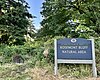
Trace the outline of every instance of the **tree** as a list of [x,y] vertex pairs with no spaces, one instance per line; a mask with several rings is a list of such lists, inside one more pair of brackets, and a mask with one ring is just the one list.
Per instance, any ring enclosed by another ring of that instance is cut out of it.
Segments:
[[30,24],[29,23],[29,19],[34,17],[29,13],[27,9],[29,8],[28,3],[24,0],[1,0],[0,3],[0,43],[13,44],[23,44],[25,42],[24,35],[28,34],[27,33],[27,28],[28,28]]
[[50,35],[54,36],[58,35],[62,35],[68,37],[82,37],[89,38],[89,36],[93,36],[97,37],[100,36],[100,13],[99,15],[100,11],[100,0],[45,0],[45,2],[43,4],[42,9],[43,9],[41,13],[42,14],[44,18],[42,22],[41,23],[41,24],[43,28],[40,29],[39,34],[41,34],[41,36],[45,36]]

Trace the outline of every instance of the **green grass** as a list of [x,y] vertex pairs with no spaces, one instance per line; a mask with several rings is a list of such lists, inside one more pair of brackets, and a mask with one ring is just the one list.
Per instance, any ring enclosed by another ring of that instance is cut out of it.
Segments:
[[[75,65],[59,64],[59,71],[58,76],[55,76],[54,73],[54,64],[50,63],[47,62],[46,59],[44,59],[41,61],[37,61],[35,65],[33,64],[31,60],[33,60],[31,59],[27,61],[25,61],[25,63],[18,64],[12,63],[7,63],[0,66],[0,80],[74,80],[72,79],[77,80],[84,80],[84,78],[91,77],[92,77],[92,72],[91,65]],[[87,78],[86,80],[88,80]],[[91,78],[90,80],[92,80]]]

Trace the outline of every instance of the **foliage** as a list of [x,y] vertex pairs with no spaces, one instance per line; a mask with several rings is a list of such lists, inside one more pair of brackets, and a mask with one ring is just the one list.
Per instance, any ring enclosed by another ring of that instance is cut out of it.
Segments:
[[1,47],[0,52],[0,56],[3,56],[4,58],[3,62],[5,63],[8,62],[12,62],[12,57],[16,54],[18,54],[24,58],[24,60],[28,58],[28,57],[24,55],[33,56],[34,56],[35,52],[34,54],[34,47],[24,46],[25,45],[21,46],[20,45],[18,46],[12,46],[4,45],[0,45]]
[[[100,64],[99,66],[100,62],[100,39],[96,39],[95,42],[96,45],[94,46],[96,47],[95,51],[96,57],[96,62],[98,66],[99,64],[98,69],[99,71],[100,67]],[[99,72],[99,74],[100,74],[100,73]]]
[[30,25],[31,27],[29,20],[29,19],[33,17],[28,11],[27,9],[29,8],[28,3],[24,0],[1,0],[0,3],[0,43],[11,44],[9,45],[14,44],[23,44],[25,42],[24,35],[28,34],[27,33],[27,29]]
[[45,2],[43,4],[42,9],[43,9],[41,13],[42,14],[44,18],[42,22],[41,21],[41,25],[44,27],[39,30],[39,34],[42,34],[39,36],[54,36],[59,35],[63,36],[61,35],[68,37],[78,37],[89,38],[91,36],[96,37],[100,36],[99,29],[100,31],[100,13],[99,15],[100,11],[99,12],[100,8],[100,0],[45,0]]
[[[62,36],[60,37],[61,36],[57,36],[54,38],[50,39],[46,41],[45,42],[41,40],[42,41],[37,40],[33,42],[28,42],[23,45],[16,45],[18,46],[14,45],[10,46],[9,45],[1,44],[0,47],[0,56],[3,56],[5,60],[3,61],[4,63],[7,62],[11,62],[12,60],[12,56],[16,54],[17,54],[21,55],[24,59],[25,60],[29,60],[27,59],[32,58],[31,62],[32,60],[32,64],[33,62],[34,64],[38,61],[42,62],[40,61],[45,60],[49,60],[48,61],[48,62],[52,62],[53,64],[54,60],[54,39],[57,38],[55,39],[64,38]],[[50,48],[49,49],[48,59],[45,59],[44,54],[43,56],[43,52],[46,48]]]

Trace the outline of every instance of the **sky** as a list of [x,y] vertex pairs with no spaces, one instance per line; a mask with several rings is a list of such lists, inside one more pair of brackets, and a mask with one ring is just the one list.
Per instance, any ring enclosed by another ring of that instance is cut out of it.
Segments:
[[27,1],[30,7],[29,11],[32,15],[38,17],[34,19],[33,18],[33,23],[36,29],[39,29],[40,27],[40,23],[42,20],[42,15],[40,13],[42,5],[42,4],[44,0],[26,0],[26,3]]

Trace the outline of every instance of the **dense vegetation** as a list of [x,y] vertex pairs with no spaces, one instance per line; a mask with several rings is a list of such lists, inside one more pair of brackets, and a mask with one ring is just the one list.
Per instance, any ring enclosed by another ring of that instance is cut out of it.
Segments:
[[[32,80],[39,80],[40,75],[42,80],[44,75],[44,77],[49,76],[51,80],[56,78],[55,76],[51,76],[52,73],[53,75],[54,59],[54,39],[60,39],[65,37],[70,38],[84,38],[88,39],[90,38],[94,38],[95,42],[96,63],[98,76],[100,76],[100,0],[45,0],[42,6],[42,10],[41,13],[43,17],[43,19],[41,23],[42,28],[37,31],[37,33],[35,33],[35,29],[31,19],[36,18],[33,16],[28,11],[29,6],[28,3],[24,0],[0,0],[0,66],[0,79],[7,80],[23,80],[27,79]],[[75,77],[73,78],[92,77],[91,68],[93,68],[89,65],[72,65],[60,64],[59,67],[59,73],[60,73],[57,79],[58,80],[62,80],[63,77],[66,80],[66,78],[70,78]],[[24,63],[18,65],[14,63],[13,64],[13,59],[16,54],[20,56],[21,56],[24,61]],[[38,73],[37,66],[40,70],[42,68],[41,72],[40,73],[42,74],[37,74]],[[32,75],[35,74],[35,70],[31,72],[31,68],[32,70],[37,69],[36,75]],[[45,50],[47,50],[47,54],[43,54]],[[42,73],[43,71],[44,69],[44,73]],[[46,78],[46,80],[50,80],[48,79]],[[28,70],[28,71],[25,70],[29,69]],[[12,67],[7,67],[10,66]]]
[[50,35],[54,36],[58,35],[57,36],[61,35],[59,36],[74,37],[80,37],[89,38],[91,36],[95,37],[99,37],[100,35],[100,21],[99,23],[100,19],[99,20],[100,16],[100,1],[98,0],[45,0],[45,2],[44,2],[42,7],[43,9],[41,13],[42,14],[44,18],[42,22],[41,21],[41,26],[42,24],[43,28],[41,28],[40,32],[42,36],[46,36]]
[[11,44],[23,44],[25,42],[24,35],[28,34],[27,33],[27,30],[29,26],[31,26],[29,22],[31,20],[29,19],[33,17],[32,16],[28,11],[27,9],[29,8],[28,5],[28,3],[23,0],[1,0],[0,3],[0,43]]

